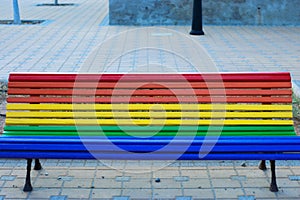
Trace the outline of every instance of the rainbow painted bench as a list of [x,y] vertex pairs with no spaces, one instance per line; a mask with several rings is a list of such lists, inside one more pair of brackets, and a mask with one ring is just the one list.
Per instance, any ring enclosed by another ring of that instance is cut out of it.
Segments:
[[[260,167],[265,169],[265,160],[271,160],[272,181],[270,191],[277,191],[275,171],[275,160],[300,160],[300,139],[296,135],[293,127],[291,78],[289,73],[220,73],[192,74],[84,74],[10,73],[8,85],[7,114],[5,129],[0,139],[0,158],[24,158],[28,160],[26,181],[24,191],[31,191],[30,175],[32,159],[116,159],[139,160],[262,160]],[[41,168],[40,163],[36,160],[36,170]]]

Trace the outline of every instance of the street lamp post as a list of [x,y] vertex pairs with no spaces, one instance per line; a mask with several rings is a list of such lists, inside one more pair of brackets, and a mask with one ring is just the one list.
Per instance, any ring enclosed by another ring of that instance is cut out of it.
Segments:
[[18,0],[13,0],[13,5],[14,19],[14,24],[21,24],[21,22],[19,10]]
[[193,14],[192,25],[192,29],[190,33],[192,35],[204,35],[202,20],[202,0],[194,0],[193,5]]

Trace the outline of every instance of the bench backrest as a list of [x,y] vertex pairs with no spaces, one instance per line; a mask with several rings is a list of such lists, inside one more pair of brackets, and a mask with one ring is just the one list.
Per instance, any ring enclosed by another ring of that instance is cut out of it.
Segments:
[[9,135],[99,135],[103,134],[112,136],[135,135],[155,135],[159,136],[174,135],[295,135],[292,118],[292,94],[290,73],[254,73],[188,74],[73,74],[11,73],[9,77],[8,90],[6,124],[4,134]]

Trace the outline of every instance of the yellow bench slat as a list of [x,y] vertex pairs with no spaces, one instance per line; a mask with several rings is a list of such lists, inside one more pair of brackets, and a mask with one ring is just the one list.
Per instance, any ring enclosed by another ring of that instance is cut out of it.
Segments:
[[131,119],[73,119],[39,119],[25,118],[21,119],[11,118],[6,118],[6,125],[293,125],[293,120],[219,120],[215,119],[211,120],[184,119],[183,120],[177,119]]
[[7,106],[7,110],[43,110],[60,111],[65,110],[63,111],[82,110],[86,111],[93,110],[152,110],[214,110],[241,111],[239,110],[246,111],[292,111],[292,105],[283,105],[279,104],[273,105],[249,104],[12,104],[8,103]]
[[132,111],[128,112],[124,111],[96,112],[40,112],[33,111],[29,112],[9,112],[6,114],[7,118],[96,118],[94,117],[101,118],[276,118],[292,118],[292,113],[288,111],[280,112],[222,112],[212,111],[214,112],[194,111],[184,111],[180,112],[176,111],[176,112],[169,111],[163,112],[164,111],[144,112],[138,112]]

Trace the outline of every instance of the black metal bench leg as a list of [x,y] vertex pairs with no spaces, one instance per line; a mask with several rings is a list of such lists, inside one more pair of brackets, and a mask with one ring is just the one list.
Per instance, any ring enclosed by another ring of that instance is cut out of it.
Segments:
[[42,168],[41,164],[39,160],[40,159],[35,159],[35,163],[34,170],[41,170]]
[[24,192],[28,192],[32,191],[33,187],[32,189],[31,181],[31,177],[30,175],[31,171],[32,159],[27,159],[27,171],[26,175],[25,184],[23,190]]
[[272,175],[271,180],[270,191],[273,192],[278,192],[278,189],[276,181],[276,178],[275,167],[276,169],[275,164],[275,160],[270,160],[271,169],[271,173]]
[[267,170],[266,163],[266,161],[265,160],[261,160],[260,164],[259,165],[259,169],[264,170],[264,171]]

